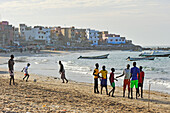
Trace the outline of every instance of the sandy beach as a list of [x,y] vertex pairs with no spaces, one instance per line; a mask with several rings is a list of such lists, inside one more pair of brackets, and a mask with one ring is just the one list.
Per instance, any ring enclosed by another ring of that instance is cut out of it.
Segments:
[[[144,98],[134,99],[127,99],[127,93],[125,98],[122,97],[122,88],[116,87],[115,93],[115,97],[108,97],[103,90],[103,95],[93,93],[93,84],[84,83],[80,83],[71,81],[67,84],[63,84],[59,78],[49,77],[31,74],[28,83],[22,80],[23,76],[24,76],[22,72],[15,72],[15,77],[16,85],[9,85],[9,75],[6,69],[0,69],[0,112],[31,112],[29,113],[37,112],[41,113],[44,112],[55,112],[53,113],[60,112],[103,112],[107,113],[120,112],[155,112],[170,113],[170,95],[153,91],[152,90],[150,96],[151,100],[150,104],[150,108],[148,111],[148,91],[144,90]],[[34,82],[34,80],[35,79],[38,81]],[[111,88],[109,85],[109,91]]]

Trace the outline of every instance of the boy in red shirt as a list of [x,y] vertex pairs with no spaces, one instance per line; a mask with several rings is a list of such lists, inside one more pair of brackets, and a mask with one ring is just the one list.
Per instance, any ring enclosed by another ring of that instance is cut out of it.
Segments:
[[115,85],[115,84],[114,80],[118,81],[115,77],[114,79],[114,75],[115,69],[113,68],[111,68],[112,73],[111,71],[109,79],[110,81],[110,83],[113,89],[109,92],[109,97],[111,92],[112,92],[112,97],[114,97]]
[[139,89],[140,86],[141,88],[141,98],[143,98],[143,89],[144,75],[144,71],[142,71],[142,66],[140,66],[139,70],[140,68],[140,77],[138,74],[138,96],[140,96]]

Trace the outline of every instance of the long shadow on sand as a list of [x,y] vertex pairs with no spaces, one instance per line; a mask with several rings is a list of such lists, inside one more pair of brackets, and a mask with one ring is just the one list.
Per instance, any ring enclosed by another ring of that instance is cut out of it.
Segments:
[[[166,104],[170,105],[170,101],[163,101],[154,99],[150,99],[150,102],[152,102],[160,104]],[[137,99],[143,101],[148,102],[148,99]]]

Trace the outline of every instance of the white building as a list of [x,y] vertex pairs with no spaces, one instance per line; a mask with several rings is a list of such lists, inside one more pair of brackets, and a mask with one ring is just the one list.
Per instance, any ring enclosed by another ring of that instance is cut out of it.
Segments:
[[20,36],[24,38],[26,42],[27,41],[31,41],[34,42],[38,44],[49,44],[50,42],[50,30],[52,29],[48,28],[45,28],[41,26],[35,26],[34,28],[30,27],[28,27],[24,24],[20,24],[19,26],[19,30]]
[[104,34],[103,37],[104,41],[105,39],[107,43],[112,44],[125,44],[126,42],[126,41],[125,37],[120,37],[120,35],[110,34]]
[[88,29],[86,31],[87,39],[91,41],[92,41],[92,45],[98,45],[99,37],[99,33],[98,35],[99,31]]

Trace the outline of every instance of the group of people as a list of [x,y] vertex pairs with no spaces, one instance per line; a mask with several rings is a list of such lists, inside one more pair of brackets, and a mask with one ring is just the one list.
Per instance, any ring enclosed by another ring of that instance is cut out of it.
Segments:
[[[128,63],[126,69],[123,70],[123,74],[122,74],[119,76],[115,77],[114,75],[115,69],[113,68],[111,68],[111,71],[109,79],[111,87],[113,88],[111,90],[108,94],[107,83],[107,77],[108,71],[107,71],[105,66],[102,66],[102,70],[100,72],[99,69],[99,65],[97,62],[95,65],[96,69],[95,67],[93,74],[94,78],[94,93],[99,93],[98,86],[98,79],[102,80],[101,81],[101,93],[102,95],[102,90],[104,86],[106,90],[106,94],[110,96],[111,92],[112,93],[112,97],[114,97],[115,86],[115,82],[114,82],[115,80],[118,81],[117,77],[118,78],[124,76],[123,91],[123,97],[125,97],[125,94],[126,86],[128,86],[128,98],[130,98],[130,92],[131,94],[131,99],[133,99],[133,88],[135,85],[136,91],[136,98],[137,100],[138,96],[142,96],[140,97],[143,98],[143,91],[144,75],[144,70],[143,72],[142,67],[141,65],[138,69],[138,67],[136,67],[136,62],[133,62],[133,66],[130,70],[130,66]],[[141,89],[141,95],[139,92],[139,86]],[[101,77],[100,75],[101,73]]]
[[[10,77],[10,81],[9,85],[11,85],[12,80],[13,81],[13,85],[15,85],[14,74],[14,63],[15,65],[14,60],[14,55],[11,55],[9,61],[8,60],[8,65]],[[63,82],[64,83],[65,83],[64,80],[65,80],[67,84],[68,82],[68,81],[65,76],[65,72],[63,64],[62,65],[61,61],[59,61],[60,68],[59,71],[60,75],[61,73],[61,78]],[[29,76],[30,76],[28,72],[28,69],[30,65],[30,63],[28,63],[27,66],[22,69],[21,72],[24,72],[25,77],[24,75],[23,80],[26,79],[26,82],[28,82]]]

